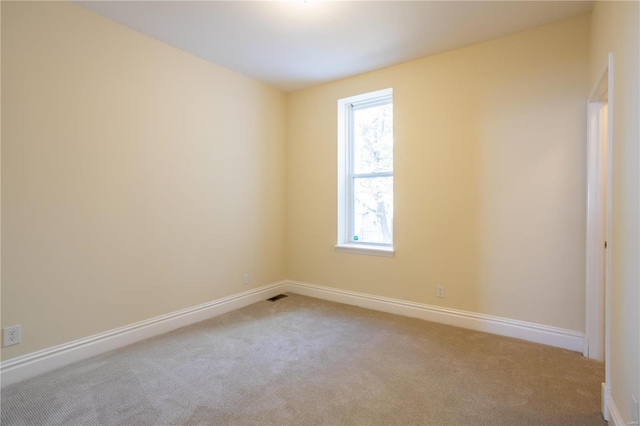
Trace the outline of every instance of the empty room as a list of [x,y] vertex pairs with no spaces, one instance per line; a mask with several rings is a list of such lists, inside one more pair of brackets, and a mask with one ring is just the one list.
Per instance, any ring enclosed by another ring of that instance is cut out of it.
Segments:
[[6,425],[541,425],[639,425],[640,410],[640,1],[587,1],[4,1],[0,1],[1,29],[1,424]]

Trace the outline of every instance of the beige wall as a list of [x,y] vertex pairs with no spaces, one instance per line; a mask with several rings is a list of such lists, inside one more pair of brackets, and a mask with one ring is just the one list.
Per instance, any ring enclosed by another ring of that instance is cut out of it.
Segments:
[[[23,343],[2,350],[3,360],[284,279],[284,165],[286,96],[275,89],[180,51],[107,20],[70,3],[2,3],[2,327],[22,323]],[[250,273],[250,286],[242,286],[242,273]]]
[[[585,103],[589,85],[589,36],[591,17],[587,15],[481,44],[294,93],[287,96],[267,86],[170,47],[67,3],[2,3],[2,255],[2,327],[22,323],[23,344],[3,349],[3,360],[286,278],[346,289],[579,330],[584,330]],[[339,98],[393,86],[395,107],[395,259],[336,253],[336,106]],[[625,298],[634,292],[630,260],[638,240],[625,240],[631,251],[620,249],[613,280],[628,291],[617,293],[622,325],[637,307]],[[622,30],[598,30],[619,6],[596,6],[591,67],[599,53],[614,44],[628,50]],[[617,178],[623,194],[637,191],[637,147],[628,133],[626,149],[635,150],[635,160],[618,155],[627,176]],[[638,202],[618,196],[619,236],[628,230]],[[616,111],[629,134],[634,105]],[[637,338],[634,353],[624,346],[616,352],[622,357],[637,357]],[[436,285],[446,285],[446,299],[435,298]],[[251,275],[251,286],[241,286],[242,273]],[[637,31],[637,19],[624,21]],[[623,325],[611,334],[631,332]]]
[[[289,279],[544,324],[580,331],[584,331],[585,216],[586,202],[585,105],[588,88],[588,50],[590,15],[583,16],[514,35],[294,93],[289,96],[287,158],[287,274]],[[336,125],[337,99],[393,86],[395,133],[395,259],[335,252],[337,218],[336,207]],[[446,299],[436,298],[436,285],[446,286]]]
[[611,378],[612,396],[626,423],[631,421],[631,410],[630,395],[634,394],[640,400],[640,338],[639,334],[640,314],[640,273],[639,269],[640,251],[640,210],[639,206],[640,188],[639,80],[640,4],[636,2],[598,2],[593,11],[591,42],[591,80],[594,84],[606,63],[609,51],[614,53],[614,85],[612,105],[613,112],[612,121],[612,186],[611,287]]

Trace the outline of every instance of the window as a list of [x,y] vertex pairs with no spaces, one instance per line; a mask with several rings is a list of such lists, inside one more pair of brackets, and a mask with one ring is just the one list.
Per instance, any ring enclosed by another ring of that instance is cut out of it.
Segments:
[[393,257],[393,105],[392,88],[338,100],[338,243],[335,250],[340,251]]

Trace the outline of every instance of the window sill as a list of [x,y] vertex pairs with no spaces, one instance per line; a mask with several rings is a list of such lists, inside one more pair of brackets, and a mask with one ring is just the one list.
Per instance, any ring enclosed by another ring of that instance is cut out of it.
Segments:
[[385,257],[394,257],[395,253],[393,247],[376,246],[372,245],[360,244],[339,244],[335,246],[335,251],[339,252],[357,254]]

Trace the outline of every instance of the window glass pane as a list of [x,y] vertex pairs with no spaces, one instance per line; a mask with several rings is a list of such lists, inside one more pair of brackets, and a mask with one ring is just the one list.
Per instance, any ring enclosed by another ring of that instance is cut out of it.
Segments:
[[393,240],[393,177],[356,177],[354,180],[354,226],[352,240],[367,243],[380,243],[391,244]]
[[354,173],[359,174],[364,173],[387,172],[393,171],[393,110],[392,103],[353,110],[353,130],[354,144],[353,148]]

